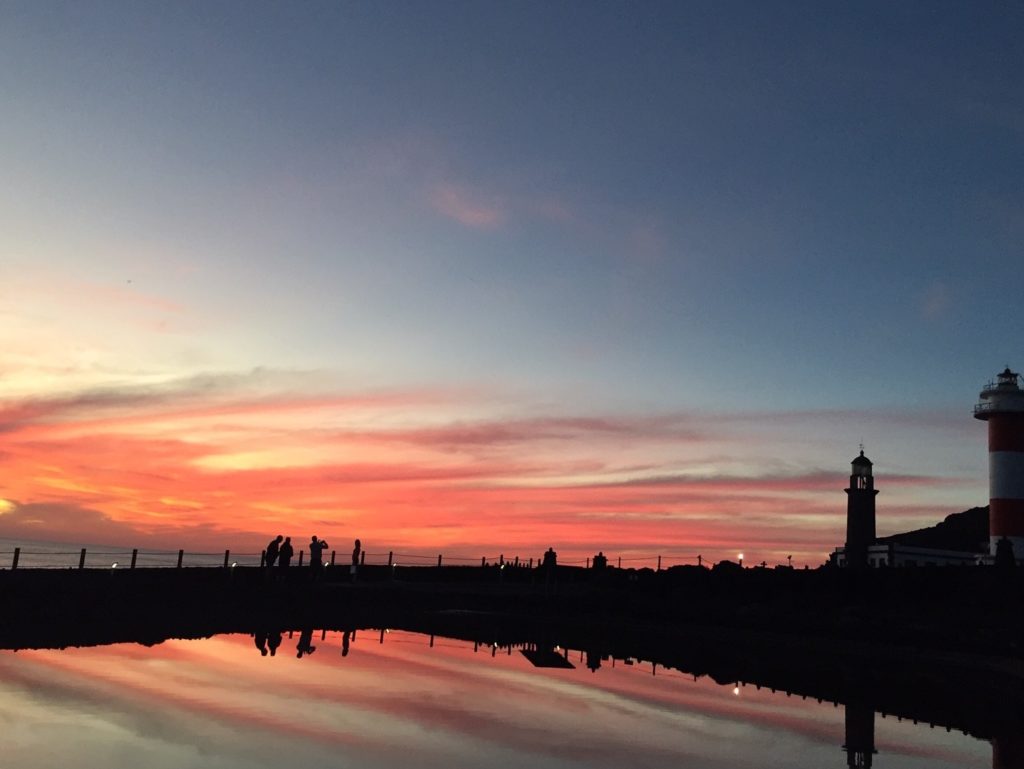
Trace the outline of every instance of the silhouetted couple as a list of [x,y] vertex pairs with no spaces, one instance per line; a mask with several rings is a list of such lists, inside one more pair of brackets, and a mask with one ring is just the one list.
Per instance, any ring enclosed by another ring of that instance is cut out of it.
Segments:
[[290,538],[279,535],[269,543],[266,549],[265,564],[267,568],[273,567],[277,563],[279,569],[283,570],[288,568],[294,553]]

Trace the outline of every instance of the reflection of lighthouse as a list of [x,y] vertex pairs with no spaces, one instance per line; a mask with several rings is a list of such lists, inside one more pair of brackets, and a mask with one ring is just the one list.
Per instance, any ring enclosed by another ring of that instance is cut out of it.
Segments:
[[872,706],[864,703],[851,701],[845,705],[845,743],[842,748],[847,754],[847,766],[866,769],[872,766],[873,755],[877,752],[874,747],[874,710]]
[[974,417],[988,422],[990,497],[989,528],[991,553],[995,554],[996,542],[1005,536],[1012,542],[1016,559],[1024,558],[1024,393],[1018,385],[1019,375],[1008,368],[998,375],[997,383],[988,385],[980,394],[980,403],[975,406]]

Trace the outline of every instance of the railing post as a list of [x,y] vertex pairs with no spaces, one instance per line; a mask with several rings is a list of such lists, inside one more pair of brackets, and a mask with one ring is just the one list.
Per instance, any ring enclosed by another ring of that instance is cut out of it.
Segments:
[[224,557],[224,568],[227,568],[229,564],[230,552],[229,550],[225,550]]
[[439,554],[437,564],[438,568],[442,568],[442,554]]
[[519,556],[516,556],[514,561],[514,565],[517,569],[519,566]]
[[260,567],[261,569],[266,567],[266,550],[262,550],[261,553],[261,558]]
[[392,567],[393,565],[393,551],[389,551],[388,558],[388,564],[387,562],[388,567]]
[[657,571],[661,571],[662,560],[662,556],[660,555],[658,556],[657,565]]
[[131,569],[135,569],[137,560],[138,553],[138,549],[133,549],[130,567]]
[[79,569],[84,569],[86,557],[86,549],[82,548],[80,552]]
[[360,566],[366,565],[365,564],[366,551],[361,551],[360,556]]
[[331,555],[330,564],[332,567],[335,566],[336,558],[336,551],[332,550]]
[[698,566],[702,566],[702,555],[698,554],[697,558],[698,562]]
[[503,554],[500,554],[499,559],[499,566],[503,566],[504,564],[504,558]]
[[481,567],[487,566],[486,565],[486,557],[482,557],[481,560]]
[[301,568],[303,565],[304,550],[300,550],[299,553],[298,566]]
[[618,568],[621,569],[622,567],[622,559],[620,555],[618,558]]
[[184,550],[179,548],[176,568],[181,569],[183,564]]
[[586,569],[590,570],[590,557],[587,557],[586,560]]
[[533,560],[532,556],[529,560],[529,568],[532,569],[533,567]]
[[16,547],[14,550],[12,565],[12,571],[17,569],[20,557],[20,547]]

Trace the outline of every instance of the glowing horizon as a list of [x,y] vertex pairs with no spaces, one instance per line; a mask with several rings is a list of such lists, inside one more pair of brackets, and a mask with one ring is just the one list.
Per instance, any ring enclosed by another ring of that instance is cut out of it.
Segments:
[[[287,534],[300,544],[312,533],[344,547],[357,536],[371,549],[457,556],[534,557],[552,545],[566,558],[583,559],[601,550],[614,557],[667,556],[668,563],[729,558],[741,547],[749,562],[819,564],[844,535],[846,466],[823,468],[813,458],[826,442],[799,446],[796,436],[830,420],[897,421],[891,414],[730,414],[671,413],[652,415],[515,414],[514,403],[480,392],[429,390],[299,394],[274,391],[274,374],[256,371],[248,377],[209,377],[91,390],[43,399],[8,401],[0,411],[8,476],[0,518],[0,535],[38,540],[97,542],[139,547],[260,549],[275,533]],[[880,489],[879,529],[889,533],[933,522],[962,509],[983,484],[979,478],[877,472]],[[948,433],[957,427],[936,416],[903,420],[902,432]],[[765,456],[766,450],[789,443],[789,458]],[[770,427],[771,439],[757,437]]]

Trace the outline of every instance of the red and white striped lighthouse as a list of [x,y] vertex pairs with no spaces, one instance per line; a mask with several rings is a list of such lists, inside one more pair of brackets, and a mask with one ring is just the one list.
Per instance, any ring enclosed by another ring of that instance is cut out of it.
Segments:
[[996,382],[986,386],[980,393],[980,402],[975,406],[974,417],[988,422],[990,497],[989,528],[991,553],[995,555],[997,542],[1004,536],[1012,542],[1015,558],[1024,560],[1024,394],[1019,385],[1020,375],[1007,368],[997,378]]

